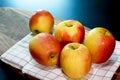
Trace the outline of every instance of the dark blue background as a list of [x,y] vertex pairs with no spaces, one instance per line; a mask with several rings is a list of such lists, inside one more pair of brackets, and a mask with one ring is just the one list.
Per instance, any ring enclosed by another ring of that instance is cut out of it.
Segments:
[[35,11],[39,9],[45,9],[49,11],[53,14],[54,17],[64,19],[74,19],[79,21],[84,25],[88,27],[93,28],[99,26],[107,28],[115,35],[116,39],[120,39],[120,36],[117,35],[119,34],[117,30],[120,30],[118,29],[119,27],[117,26],[120,26],[119,23],[119,16],[120,6],[119,8],[120,2],[117,1],[119,0],[23,0],[1,0],[0,2],[0,6],[3,7],[11,7],[18,8],[30,11]]

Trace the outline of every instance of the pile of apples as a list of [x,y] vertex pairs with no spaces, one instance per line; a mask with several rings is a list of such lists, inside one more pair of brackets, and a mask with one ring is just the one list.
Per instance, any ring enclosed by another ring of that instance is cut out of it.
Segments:
[[115,47],[116,42],[114,37],[110,31],[109,30],[102,27],[98,27],[91,29],[86,35],[85,32],[85,28],[83,24],[76,20],[65,20],[61,22],[54,26],[54,18],[52,14],[49,11],[45,10],[38,10],[40,11],[36,11],[31,17],[29,23],[30,29],[31,31],[34,35],[32,39],[30,40],[29,45],[29,49],[30,53],[35,60],[40,64],[44,65],[45,66],[52,66],[56,65],[60,67],[64,73],[65,74],[69,77],[73,79],[78,79],[83,77],[86,76],[89,71],[93,62],[98,64],[106,62],[109,59],[113,52]]

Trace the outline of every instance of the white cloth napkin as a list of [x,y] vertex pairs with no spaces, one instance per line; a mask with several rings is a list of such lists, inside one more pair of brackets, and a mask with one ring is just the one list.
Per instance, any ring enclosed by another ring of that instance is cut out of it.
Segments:
[[[61,68],[56,67],[58,66],[48,67],[44,66],[37,63],[31,56],[29,52],[28,45],[29,47],[29,40],[33,37],[31,33],[30,33],[8,50],[3,54],[0,57],[1,60],[8,64],[13,66],[14,67],[19,69],[23,71],[22,72],[30,75],[35,77],[39,79],[48,80],[68,80],[69,78],[62,72]],[[102,64],[92,64],[91,70],[89,72],[83,79],[84,80],[111,80],[113,75],[120,65],[120,42],[118,41],[116,41],[116,44],[115,49],[112,55],[108,61]]]

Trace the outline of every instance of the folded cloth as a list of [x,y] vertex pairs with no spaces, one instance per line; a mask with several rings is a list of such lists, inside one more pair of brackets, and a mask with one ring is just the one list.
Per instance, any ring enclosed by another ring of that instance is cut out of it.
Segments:
[[[3,54],[0,57],[1,60],[6,63],[12,66],[21,70],[22,70],[22,72],[35,77],[39,79],[48,80],[65,80],[70,79],[62,72],[61,68],[60,68],[56,66],[48,67],[38,64],[31,56],[29,50],[29,44],[28,44],[30,40],[30,39],[34,36],[30,33],[21,40],[18,42],[12,47]],[[109,60],[104,63],[100,64],[94,64],[93,62],[91,69],[87,75],[82,79],[85,80],[111,80],[113,75],[114,75],[115,72],[118,68],[120,64],[120,42],[118,41],[116,41],[116,45],[114,51],[112,55],[109,59]]]

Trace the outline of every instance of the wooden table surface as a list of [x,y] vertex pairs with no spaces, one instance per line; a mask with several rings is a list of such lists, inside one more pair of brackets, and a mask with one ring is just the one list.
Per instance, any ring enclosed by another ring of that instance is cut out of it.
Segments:
[[[0,8],[0,55],[2,54],[11,47],[17,42],[27,35],[29,32],[30,34],[29,25],[29,19],[32,14],[32,12],[18,9],[10,8]],[[120,80],[120,72],[119,74],[120,69],[120,67],[115,74],[114,77],[115,78],[117,78],[112,80]],[[55,24],[57,24],[63,20],[56,18],[55,19]]]
[[[2,54],[17,42],[27,35],[29,32],[30,34],[29,25],[29,19],[32,14],[32,12],[27,11],[18,9],[10,8],[0,8],[0,55]],[[58,22],[63,21],[59,19],[55,19],[55,24],[60,23]]]

